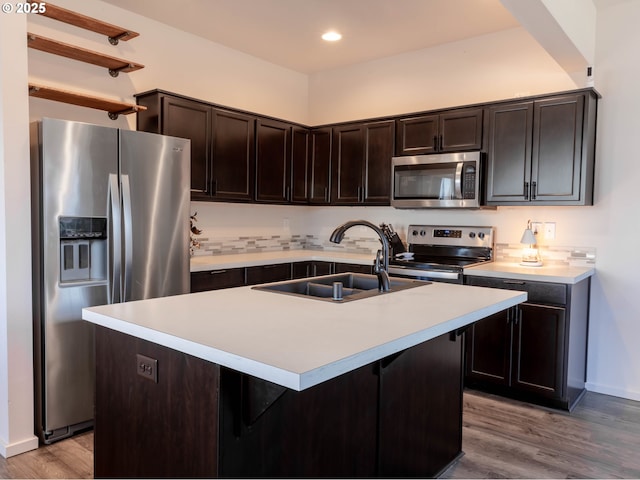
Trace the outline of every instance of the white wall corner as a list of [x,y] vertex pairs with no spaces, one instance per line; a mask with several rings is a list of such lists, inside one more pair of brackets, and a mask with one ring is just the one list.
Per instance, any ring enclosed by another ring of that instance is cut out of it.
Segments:
[[596,33],[596,7],[591,1],[577,0],[564,0],[560,2],[556,0],[502,0],[500,1],[532,36],[576,82],[576,86],[580,88],[587,85],[587,67],[594,66]]
[[33,360],[31,277],[31,232],[28,89],[26,30],[26,14],[6,13],[0,16],[0,454],[6,457],[37,448],[38,441],[34,431]]

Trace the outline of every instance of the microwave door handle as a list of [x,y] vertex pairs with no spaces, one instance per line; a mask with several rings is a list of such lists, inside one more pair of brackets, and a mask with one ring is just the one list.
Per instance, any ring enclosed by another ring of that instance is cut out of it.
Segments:
[[462,199],[462,183],[463,163],[459,162],[456,167],[455,180],[454,182],[455,196],[456,199]]

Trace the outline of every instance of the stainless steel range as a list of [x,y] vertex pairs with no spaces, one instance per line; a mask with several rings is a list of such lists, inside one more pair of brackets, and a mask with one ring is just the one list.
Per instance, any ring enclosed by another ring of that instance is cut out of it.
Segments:
[[495,227],[481,226],[409,225],[407,235],[408,251],[394,255],[389,264],[389,274],[394,276],[463,284],[463,269],[470,266],[493,261]]

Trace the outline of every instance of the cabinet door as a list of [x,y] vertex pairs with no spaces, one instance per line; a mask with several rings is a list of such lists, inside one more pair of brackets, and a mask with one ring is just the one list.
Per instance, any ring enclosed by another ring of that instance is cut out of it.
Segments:
[[333,156],[333,203],[340,204],[358,204],[362,202],[363,196],[363,188],[362,183],[364,163],[364,153],[363,132],[362,125],[339,126],[333,129],[333,145],[335,154]]
[[211,176],[210,165],[212,108],[199,102],[167,96],[162,96],[162,123],[160,133],[176,137],[187,138],[191,140],[191,198],[196,200],[209,198],[211,191]]
[[533,102],[523,102],[490,107],[488,111],[489,123],[487,193],[487,204],[509,204],[509,202],[523,202],[529,200],[531,168],[531,159],[533,116]]
[[304,128],[294,127],[292,131],[291,164],[291,176],[290,195],[289,202],[304,204],[308,203],[309,197],[309,154],[310,148],[309,144],[310,138],[310,134],[309,130]]
[[246,272],[246,285],[252,285],[287,280],[291,279],[291,263],[284,263],[282,264],[267,265],[261,266],[247,267]]
[[331,160],[332,144],[332,129],[328,127],[327,128],[315,129],[311,131],[311,149],[309,191],[309,202],[313,204],[328,204],[331,200],[330,196],[331,188],[331,172],[332,164]]
[[475,109],[464,109],[443,113],[440,116],[439,128],[440,144],[439,152],[454,152],[472,150],[480,150],[482,147],[482,141],[483,109],[477,108]]
[[218,109],[213,110],[213,132],[212,175],[212,195],[214,199],[234,201],[252,201],[254,189],[254,175],[255,153],[254,139],[255,133],[255,118],[251,116]]
[[437,475],[461,453],[462,441],[462,339],[455,335],[445,334],[380,361],[379,454],[379,477],[412,477],[431,478]]
[[467,378],[472,384],[474,380],[484,383],[507,386],[510,382],[510,375],[511,337],[512,331],[510,321],[514,310],[510,309],[492,315],[473,324],[466,332],[466,358],[465,373]]
[[291,150],[290,139],[291,125],[281,122],[259,119],[256,124],[256,200],[260,202],[279,203],[288,203],[290,194],[290,176]]
[[396,151],[396,155],[413,155],[434,153],[438,151],[439,135],[438,115],[426,115],[417,117],[407,118],[397,120],[397,128]]
[[245,268],[236,268],[232,269],[218,270],[200,272],[191,272],[191,293],[235,287],[244,286],[245,282]]
[[533,392],[540,396],[560,399],[562,395],[563,361],[565,349],[564,345],[565,317],[565,308],[524,303],[519,306],[520,312],[520,317],[515,324],[513,340],[513,356],[512,387],[522,391]]
[[394,150],[394,141],[395,121],[384,121],[364,125],[365,158],[363,175],[364,179],[362,195],[363,203],[371,205],[389,205],[391,192],[391,160]]
[[584,95],[568,95],[535,102],[534,107],[534,127],[531,190],[531,201],[575,201],[580,200],[583,118],[584,110]]
[[369,265],[354,264],[346,263],[334,263],[334,273],[338,274],[339,273],[347,273],[351,272],[356,273],[373,274],[373,264],[369,266]]

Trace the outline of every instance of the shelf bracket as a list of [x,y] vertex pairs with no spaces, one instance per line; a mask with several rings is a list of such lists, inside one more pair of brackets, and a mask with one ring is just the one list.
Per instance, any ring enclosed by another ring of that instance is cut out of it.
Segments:
[[138,112],[138,108],[134,107],[123,110],[112,112],[108,112],[108,115],[111,120],[117,120],[120,114],[121,115],[127,115],[132,113],[136,113]]
[[108,39],[109,43],[113,45],[118,45],[120,39],[124,39],[125,37],[129,37],[132,33],[128,31],[126,31],[114,36],[109,36]]
[[110,68],[108,69],[109,73],[113,78],[118,77],[119,73],[124,70],[130,69],[134,69],[135,65],[130,63],[129,64],[123,65],[120,67],[114,68]]

